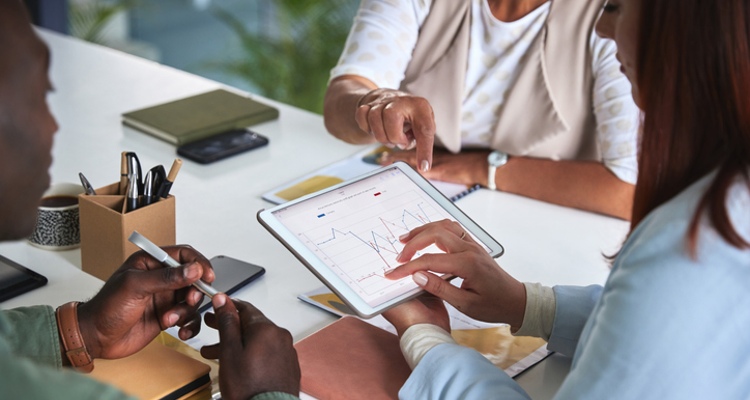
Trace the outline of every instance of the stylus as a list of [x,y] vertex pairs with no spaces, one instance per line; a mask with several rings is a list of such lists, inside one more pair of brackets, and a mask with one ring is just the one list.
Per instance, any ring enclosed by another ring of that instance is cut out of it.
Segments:
[[[164,263],[170,267],[178,267],[182,265],[179,262],[170,257],[167,253],[145,237],[136,231],[133,231],[128,240],[162,263]],[[193,285],[199,290],[211,298],[219,292],[211,286],[200,280],[193,283]]]

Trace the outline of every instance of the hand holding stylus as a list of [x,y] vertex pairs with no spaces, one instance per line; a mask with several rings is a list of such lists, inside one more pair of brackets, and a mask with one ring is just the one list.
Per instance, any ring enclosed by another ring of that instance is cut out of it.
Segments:
[[[163,250],[148,239],[136,231],[133,231],[128,240],[156,259],[170,267],[178,267],[182,265],[172,258]],[[198,290],[212,298],[219,292],[208,284],[200,280],[199,280],[192,284],[198,289]]]

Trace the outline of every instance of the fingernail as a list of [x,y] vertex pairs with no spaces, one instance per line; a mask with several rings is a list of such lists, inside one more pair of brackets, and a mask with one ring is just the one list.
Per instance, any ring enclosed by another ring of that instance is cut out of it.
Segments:
[[177,314],[173,313],[169,315],[168,319],[169,325],[170,327],[175,325],[177,322],[179,318],[179,317]]
[[192,264],[188,266],[185,270],[185,277],[192,280],[192,279],[196,279],[200,276],[201,272],[201,268],[199,264],[197,263],[192,263]]
[[224,306],[226,302],[226,296],[222,294],[218,294],[213,297],[212,302],[214,309],[216,309],[220,308]]
[[394,144],[390,143],[386,143],[385,146],[390,149],[394,149],[396,146]]
[[409,233],[406,233],[399,236],[399,240],[402,241],[406,240],[409,237]]
[[427,284],[428,280],[427,276],[423,273],[421,272],[417,272],[412,275],[413,282],[414,281],[418,286],[423,287]]
[[203,294],[200,292],[196,292],[193,294],[194,302],[199,303],[202,299]]
[[426,172],[429,171],[430,167],[430,165],[428,161],[427,160],[423,160],[421,163],[421,168],[420,168],[422,172]]
[[184,340],[191,338],[193,335],[192,331],[189,329],[183,329],[181,335]]
[[403,253],[399,253],[396,257],[396,261],[401,262],[401,260]]
[[416,146],[416,140],[412,140],[409,144],[407,148],[407,150],[411,150],[415,148]]

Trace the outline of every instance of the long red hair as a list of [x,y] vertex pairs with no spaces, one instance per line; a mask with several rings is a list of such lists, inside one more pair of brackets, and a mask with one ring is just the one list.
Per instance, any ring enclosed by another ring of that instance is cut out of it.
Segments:
[[694,255],[700,216],[705,209],[712,224],[726,241],[739,248],[750,247],[748,241],[739,235],[732,225],[727,212],[726,201],[728,189],[739,175],[750,185],[747,169],[750,162],[750,0],[642,0],[637,73],[640,104],[645,114],[642,129],[638,182],[636,187],[631,229],[637,226],[649,212],[665,202],[711,171],[719,171],[699,204],[692,221],[688,238],[689,251]]

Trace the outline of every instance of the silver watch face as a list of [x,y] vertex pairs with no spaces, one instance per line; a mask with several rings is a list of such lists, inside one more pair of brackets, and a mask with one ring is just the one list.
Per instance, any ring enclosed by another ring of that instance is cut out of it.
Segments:
[[489,165],[495,167],[499,167],[507,163],[508,157],[507,153],[503,153],[498,151],[492,151],[488,157],[488,161]]

